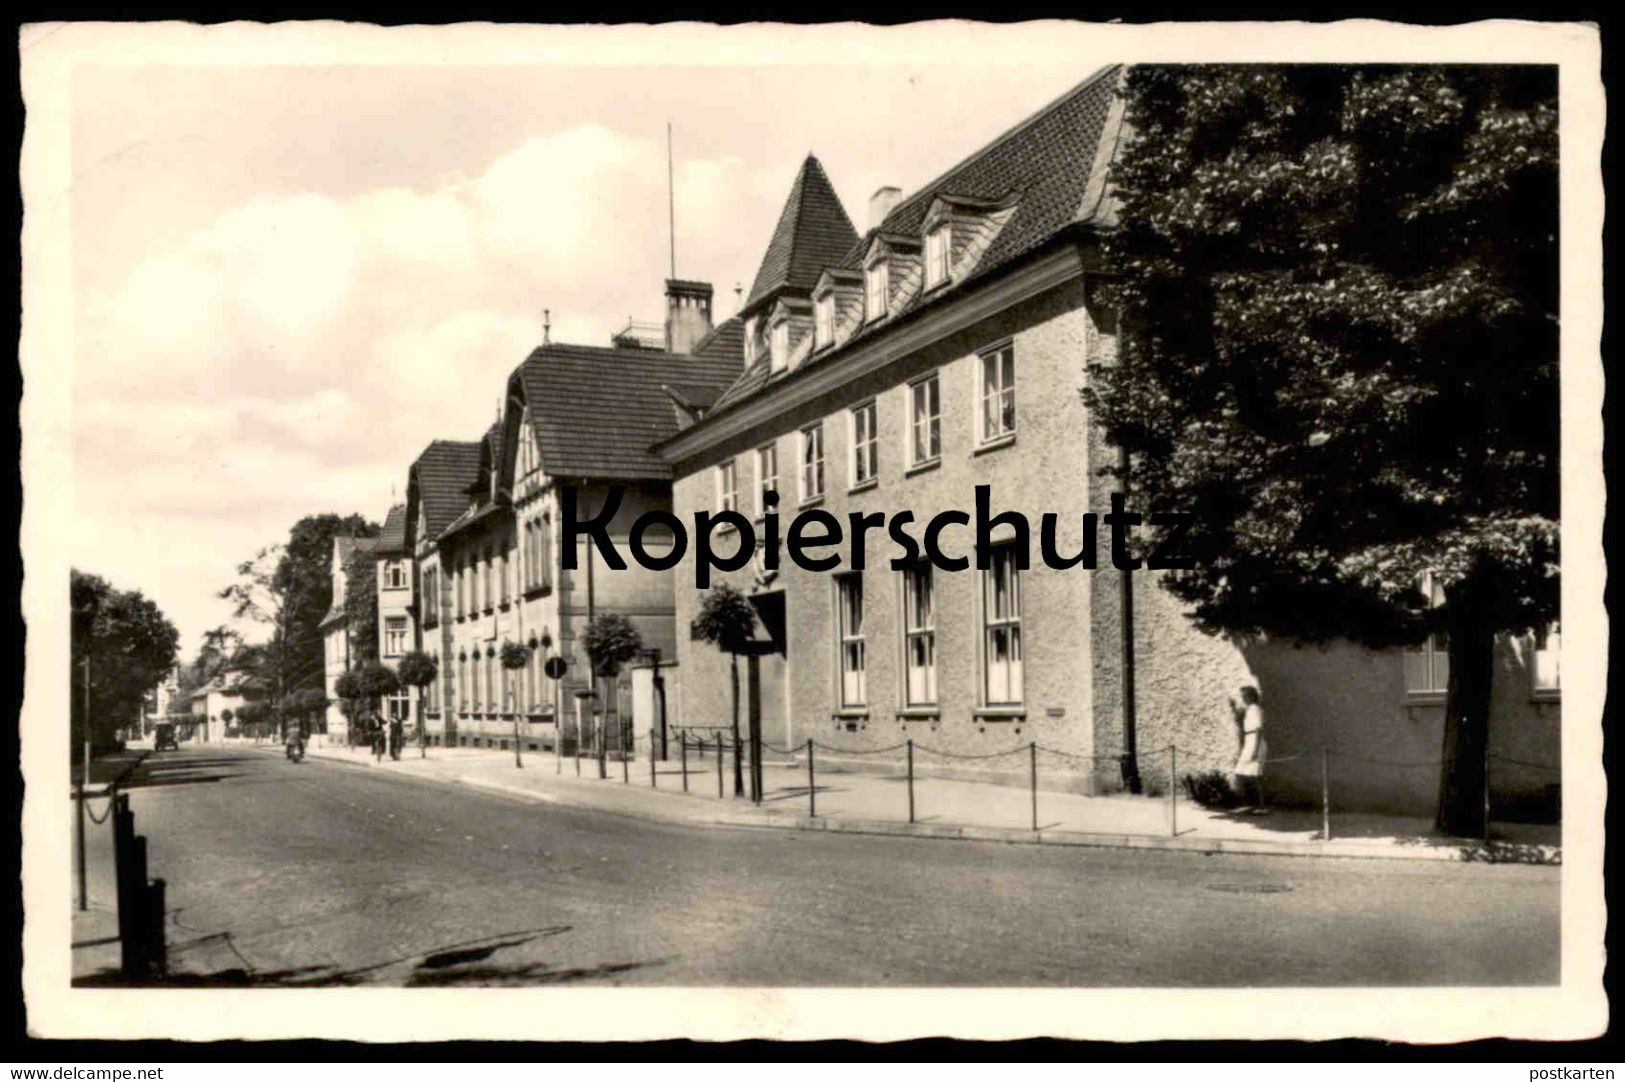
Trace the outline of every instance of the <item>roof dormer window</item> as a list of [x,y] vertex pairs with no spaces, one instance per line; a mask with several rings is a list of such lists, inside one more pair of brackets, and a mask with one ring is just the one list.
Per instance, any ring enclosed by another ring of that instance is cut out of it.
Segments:
[[865,319],[874,320],[886,314],[887,309],[888,271],[886,260],[882,257],[876,259],[865,268]]
[[818,298],[815,303],[815,346],[821,348],[833,342],[834,338],[836,314],[836,301],[833,292],[828,292]]
[[776,372],[782,371],[787,367],[790,353],[790,324],[788,319],[781,319],[771,327],[770,358],[771,371]]
[[951,222],[943,221],[930,229],[926,236],[926,284],[928,289],[948,281],[950,271],[951,235]]
[[745,361],[747,365],[755,362],[758,355],[758,319],[753,316],[746,320],[744,326],[744,343]]

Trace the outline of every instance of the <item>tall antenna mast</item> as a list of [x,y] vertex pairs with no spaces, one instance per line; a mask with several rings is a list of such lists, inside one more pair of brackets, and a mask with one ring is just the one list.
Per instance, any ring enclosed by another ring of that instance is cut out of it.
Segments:
[[672,124],[668,120],[668,193],[669,215],[670,263],[670,277],[676,279],[675,260],[675,221],[674,198],[674,177],[672,143]]

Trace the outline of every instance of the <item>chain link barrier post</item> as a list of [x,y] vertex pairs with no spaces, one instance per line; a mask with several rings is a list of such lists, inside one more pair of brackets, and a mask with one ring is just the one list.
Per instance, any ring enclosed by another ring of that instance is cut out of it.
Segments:
[[913,825],[916,821],[915,808],[913,740],[909,739],[906,743],[908,809],[908,822]]
[[1483,802],[1483,839],[1487,844],[1490,840],[1491,802],[1491,756],[1489,752],[1489,741],[1486,720],[1486,726],[1483,762],[1484,783]]
[[809,737],[806,744],[807,760],[809,808],[809,818],[816,818],[814,757],[814,741]]
[[1170,765],[1169,786],[1170,836],[1178,837],[1177,812],[1177,781],[1178,777],[1177,768],[1177,745],[1169,744]]
[[682,787],[682,791],[686,794],[689,790],[687,758],[687,735],[685,730],[679,733],[680,743],[680,752]]
[[655,751],[655,729],[651,726],[649,737],[650,742],[649,747],[650,779],[651,788],[658,788],[656,774]]
[[1330,827],[1329,802],[1329,751],[1323,744],[1321,759],[1321,781],[1322,827],[1321,838],[1322,842],[1331,840]]
[[1035,740],[1029,744],[1030,774],[1031,816],[1033,833],[1039,830],[1038,814],[1037,775],[1037,745]]
[[724,795],[723,766],[723,754],[722,737],[720,732],[717,737],[717,750],[716,754],[717,776],[717,790],[718,798],[722,799]]

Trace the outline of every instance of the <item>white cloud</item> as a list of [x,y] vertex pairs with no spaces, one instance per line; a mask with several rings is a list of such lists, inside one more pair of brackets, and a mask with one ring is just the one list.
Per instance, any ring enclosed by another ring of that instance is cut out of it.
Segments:
[[[412,458],[433,438],[472,438],[491,422],[506,377],[541,340],[543,309],[550,309],[554,340],[601,343],[629,317],[662,319],[662,279],[667,275],[667,161],[661,142],[586,125],[522,141],[475,176],[445,175],[431,191],[392,186],[338,199],[312,194],[259,198],[222,214],[207,227],[146,258],[111,295],[83,296],[76,359],[77,502],[102,529],[89,529],[78,557],[87,566],[124,566],[131,582],[163,581],[161,601],[192,635],[218,616],[212,593],[255,546],[279,540],[299,515],[331,510],[381,516]],[[733,281],[750,275],[793,173],[756,173],[737,157],[682,162],[677,177],[679,272],[685,277],[716,278],[718,318],[731,310]],[[134,552],[123,543],[133,529],[143,540]]]

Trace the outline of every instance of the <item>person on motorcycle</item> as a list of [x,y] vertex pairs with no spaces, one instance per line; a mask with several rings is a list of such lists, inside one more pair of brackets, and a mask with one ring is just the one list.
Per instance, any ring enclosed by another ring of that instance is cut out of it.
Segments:
[[290,719],[284,723],[285,730],[284,735],[285,753],[290,760],[297,761],[303,757],[305,752],[305,742],[301,724],[298,720]]

